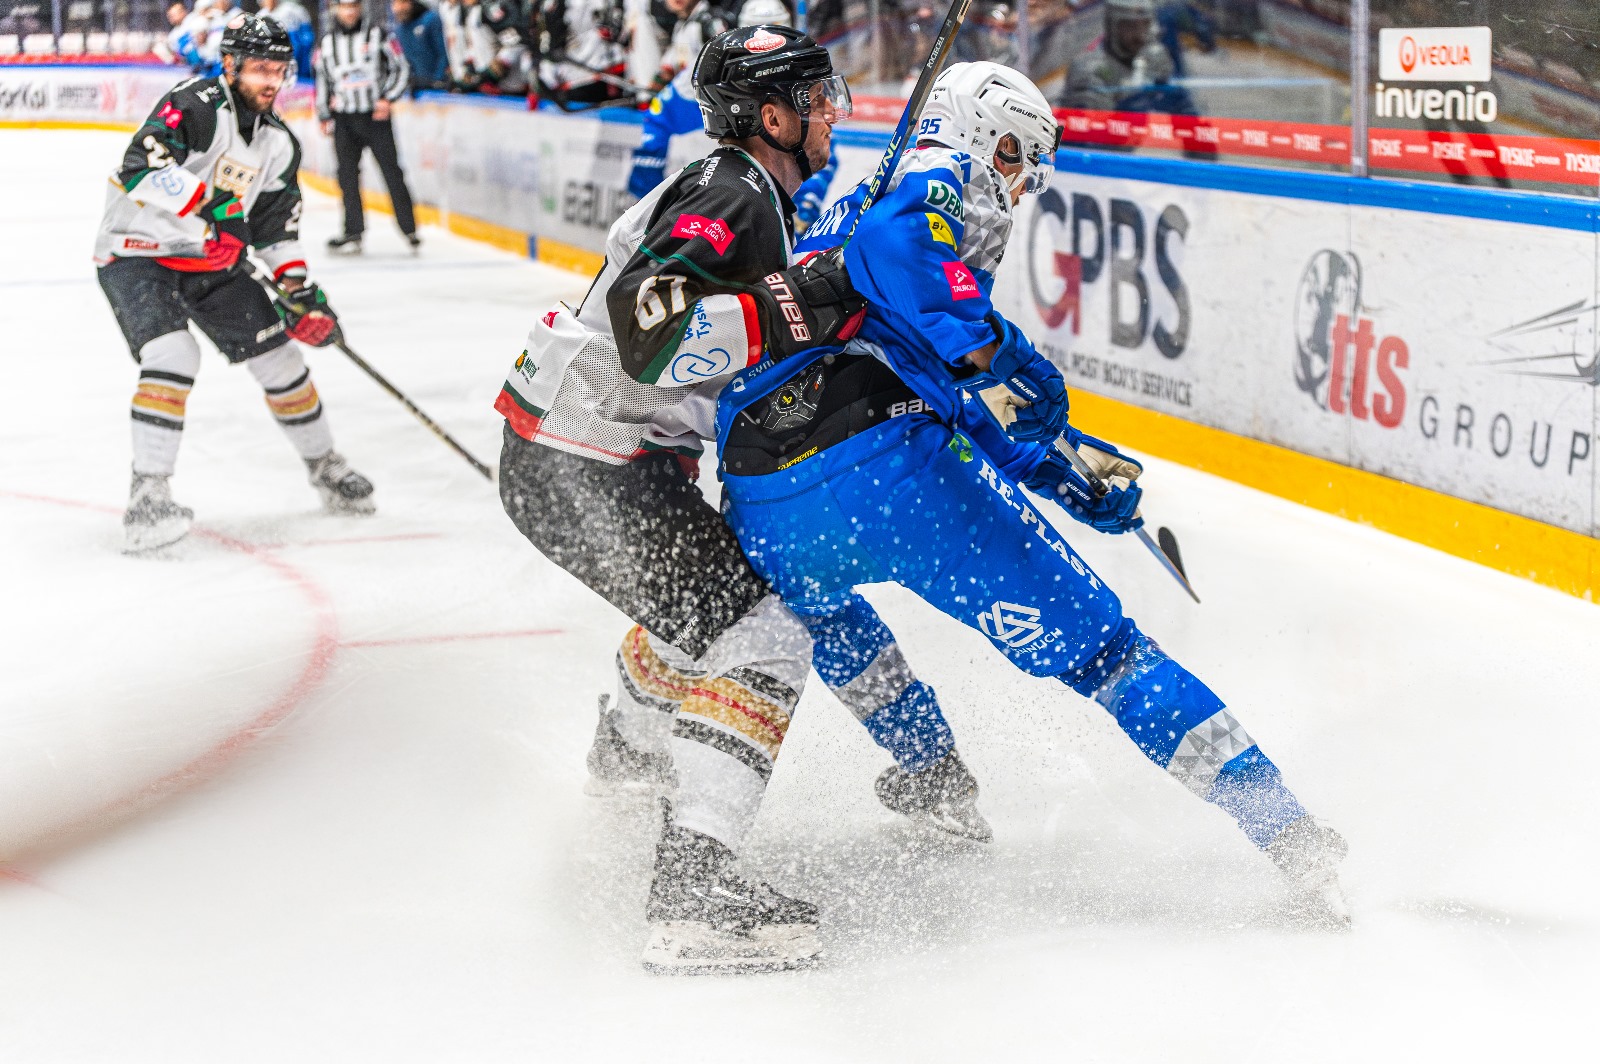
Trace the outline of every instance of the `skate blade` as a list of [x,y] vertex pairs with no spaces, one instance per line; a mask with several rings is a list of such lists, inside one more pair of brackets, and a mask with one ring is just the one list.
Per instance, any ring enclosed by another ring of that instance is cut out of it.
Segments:
[[608,780],[590,773],[586,779],[583,790],[586,796],[597,798],[649,798],[670,793],[670,788],[659,782],[640,780]]
[[130,555],[146,553],[177,543],[187,535],[192,525],[192,518],[182,517],[143,526],[124,525],[125,537],[124,553]]
[[957,811],[948,809],[904,811],[888,807],[894,812],[917,824],[933,828],[945,834],[970,841],[988,843],[993,841],[993,830],[985,818],[975,808]]
[[376,513],[375,501],[370,496],[360,499],[349,499],[319,489],[322,499],[325,512],[335,516],[367,516]]
[[651,973],[670,975],[753,974],[804,968],[816,964],[822,952],[816,926],[809,924],[773,925],[745,934],[722,932],[703,924],[690,922],[662,922],[651,924],[651,933],[642,958],[643,967]]
[[1308,887],[1292,894],[1289,900],[1288,911],[1293,921],[1309,930],[1340,933],[1351,931],[1353,924],[1352,913],[1348,902],[1338,882],[1334,880],[1316,887]]

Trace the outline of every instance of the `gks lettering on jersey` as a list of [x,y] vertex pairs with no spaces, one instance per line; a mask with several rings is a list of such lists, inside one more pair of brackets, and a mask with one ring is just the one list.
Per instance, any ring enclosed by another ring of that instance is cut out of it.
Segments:
[[246,166],[224,155],[218,162],[215,168],[213,186],[229,192],[242,199],[259,174],[259,169]]

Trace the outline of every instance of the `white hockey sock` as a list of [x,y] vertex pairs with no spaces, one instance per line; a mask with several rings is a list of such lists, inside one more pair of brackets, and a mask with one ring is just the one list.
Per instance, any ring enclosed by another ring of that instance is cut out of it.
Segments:
[[691,658],[636,625],[625,636],[616,654],[617,690],[612,707],[612,724],[629,745],[640,751],[653,754],[667,754],[672,722],[683,700],[705,674]]
[[672,814],[676,825],[706,834],[737,851],[757,814],[774,763],[811,666],[811,638],[806,628],[775,596],[769,595],[716,641],[699,664],[708,673],[685,698],[673,724],[671,748],[679,783]]
[[267,353],[250,359],[245,363],[264,390],[266,402],[273,415],[303,459],[315,461],[333,450],[331,431],[323,414],[323,409],[298,345],[291,343]]
[[199,346],[192,334],[186,329],[162,335],[146,343],[140,350],[140,374],[131,405],[133,469],[136,474],[167,476],[173,474],[184,423],[187,399],[198,371],[201,358]]

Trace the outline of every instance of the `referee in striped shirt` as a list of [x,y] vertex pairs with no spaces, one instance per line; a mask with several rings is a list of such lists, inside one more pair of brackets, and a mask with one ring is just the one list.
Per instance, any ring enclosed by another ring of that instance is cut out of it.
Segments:
[[367,22],[360,0],[338,0],[332,6],[333,26],[322,38],[315,61],[317,112],[324,132],[333,134],[338,176],[344,207],[344,231],[327,242],[331,250],[359,254],[365,221],[360,194],[360,162],[363,151],[370,148],[386,184],[398,224],[414,251],[419,245],[412,202],[399,161],[390,118],[392,102],[407,93],[409,73],[401,48],[384,26]]

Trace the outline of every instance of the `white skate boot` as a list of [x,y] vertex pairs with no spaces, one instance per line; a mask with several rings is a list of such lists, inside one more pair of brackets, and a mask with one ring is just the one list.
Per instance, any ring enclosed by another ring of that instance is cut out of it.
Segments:
[[126,553],[138,553],[153,550],[175,543],[183,538],[190,529],[193,519],[192,509],[178,505],[171,498],[168,475],[144,475],[133,473],[129,503],[123,519]]
[[651,931],[642,960],[646,970],[662,974],[757,973],[809,966],[821,956],[821,946],[817,934],[819,913],[816,905],[783,895],[764,883],[745,879],[733,871],[734,853],[713,838],[691,830],[668,826],[657,848],[655,874],[646,908]]
[[875,790],[882,804],[894,812],[931,825],[950,834],[980,842],[992,842],[993,830],[976,806],[980,786],[953,748],[944,758],[915,774],[905,772],[897,766],[891,766],[878,776],[875,782]]
[[325,509],[331,514],[352,515],[367,515],[375,512],[374,489],[370,481],[352,469],[337,451],[331,451],[320,458],[306,461],[310,482],[322,498]]
[[1338,832],[1308,815],[1288,825],[1268,846],[1265,851],[1290,884],[1292,909],[1301,918],[1312,925],[1332,930],[1347,930],[1351,923],[1351,911],[1338,880],[1337,869],[1348,850],[1348,844]]

